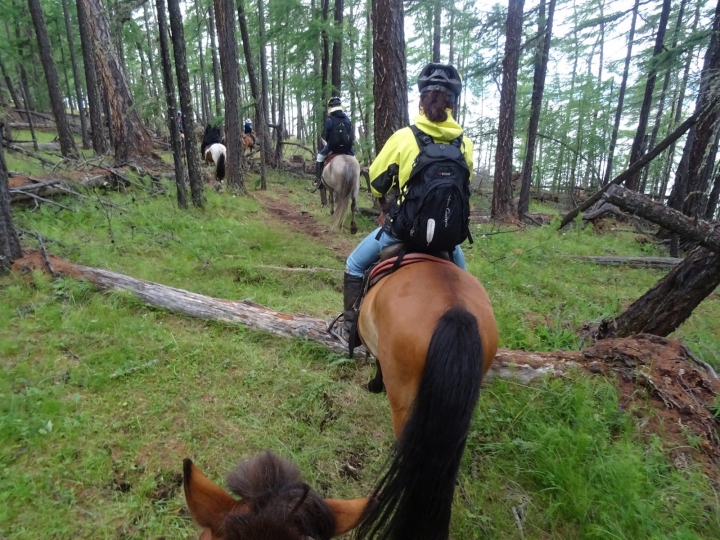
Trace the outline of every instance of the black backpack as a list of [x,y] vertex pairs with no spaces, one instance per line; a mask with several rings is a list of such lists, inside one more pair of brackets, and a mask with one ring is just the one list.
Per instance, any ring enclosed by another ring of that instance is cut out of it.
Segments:
[[390,216],[391,227],[389,232],[402,241],[408,243],[414,251],[430,253],[444,251],[451,253],[455,247],[467,239],[472,243],[472,239],[469,229],[470,172],[465,157],[461,151],[462,135],[448,144],[439,144],[415,126],[410,126],[421,150],[415,160],[401,204],[395,206]]
[[328,144],[328,148],[334,153],[339,154],[346,153],[351,150],[354,139],[354,135],[352,131],[352,127],[349,119],[346,118],[342,119],[333,119],[333,123],[334,125],[329,137]]

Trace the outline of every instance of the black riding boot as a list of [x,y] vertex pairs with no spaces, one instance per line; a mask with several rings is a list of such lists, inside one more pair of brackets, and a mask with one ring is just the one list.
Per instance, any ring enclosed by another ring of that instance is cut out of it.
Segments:
[[[343,288],[344,300],[344,316],[343,335],[349,343],[354,329],[358,314],[354,308],[355,304],[361,295],[363,287],[363,277],[356,277],[346,272],[344,275],[344,284]],[[355,343],[350,345],[356,346],[360,345],[359,336],[355,330]]]
[[322,174],[324,167],[324,163],[316,161],[316,167],[315,171],[316,181],[316,187],[320,187],[322,179]]

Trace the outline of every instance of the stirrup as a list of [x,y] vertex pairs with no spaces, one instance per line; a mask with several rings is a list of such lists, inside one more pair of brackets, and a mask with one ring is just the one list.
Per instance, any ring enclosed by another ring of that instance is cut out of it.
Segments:
[[341,333],[338,333],[335,329],[337,324],[341,319],[344,324],[344,312],[342,312],[334,318],[326,323],[326,331],[331,335],[340,341],[344,347],[349,347],[347,340],[345,340]]

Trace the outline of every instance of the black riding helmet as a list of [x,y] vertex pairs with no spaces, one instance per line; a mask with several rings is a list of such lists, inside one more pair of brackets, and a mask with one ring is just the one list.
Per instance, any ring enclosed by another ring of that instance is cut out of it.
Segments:
[[442,90],[447,94],[449,103],[455,103],[462,90],[462,83],[461,78],[456,68],[451,65],[436,63],[430,63],[423,69],[418,78],[418,88],[421,93],[432,90]]
[[328,102],[328,106],[331,107],[341,106],[341,101],[339,97],[335,96],[335,97],[330,98]]

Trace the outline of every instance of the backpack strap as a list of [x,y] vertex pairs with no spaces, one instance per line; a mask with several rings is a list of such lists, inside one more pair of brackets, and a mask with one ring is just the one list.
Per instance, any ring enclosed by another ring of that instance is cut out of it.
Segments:
[[427,134],[421,130],[415,125],[409,126],[413,133],[417,141],[421,151],[428,145],[434,143],[433,139]]

